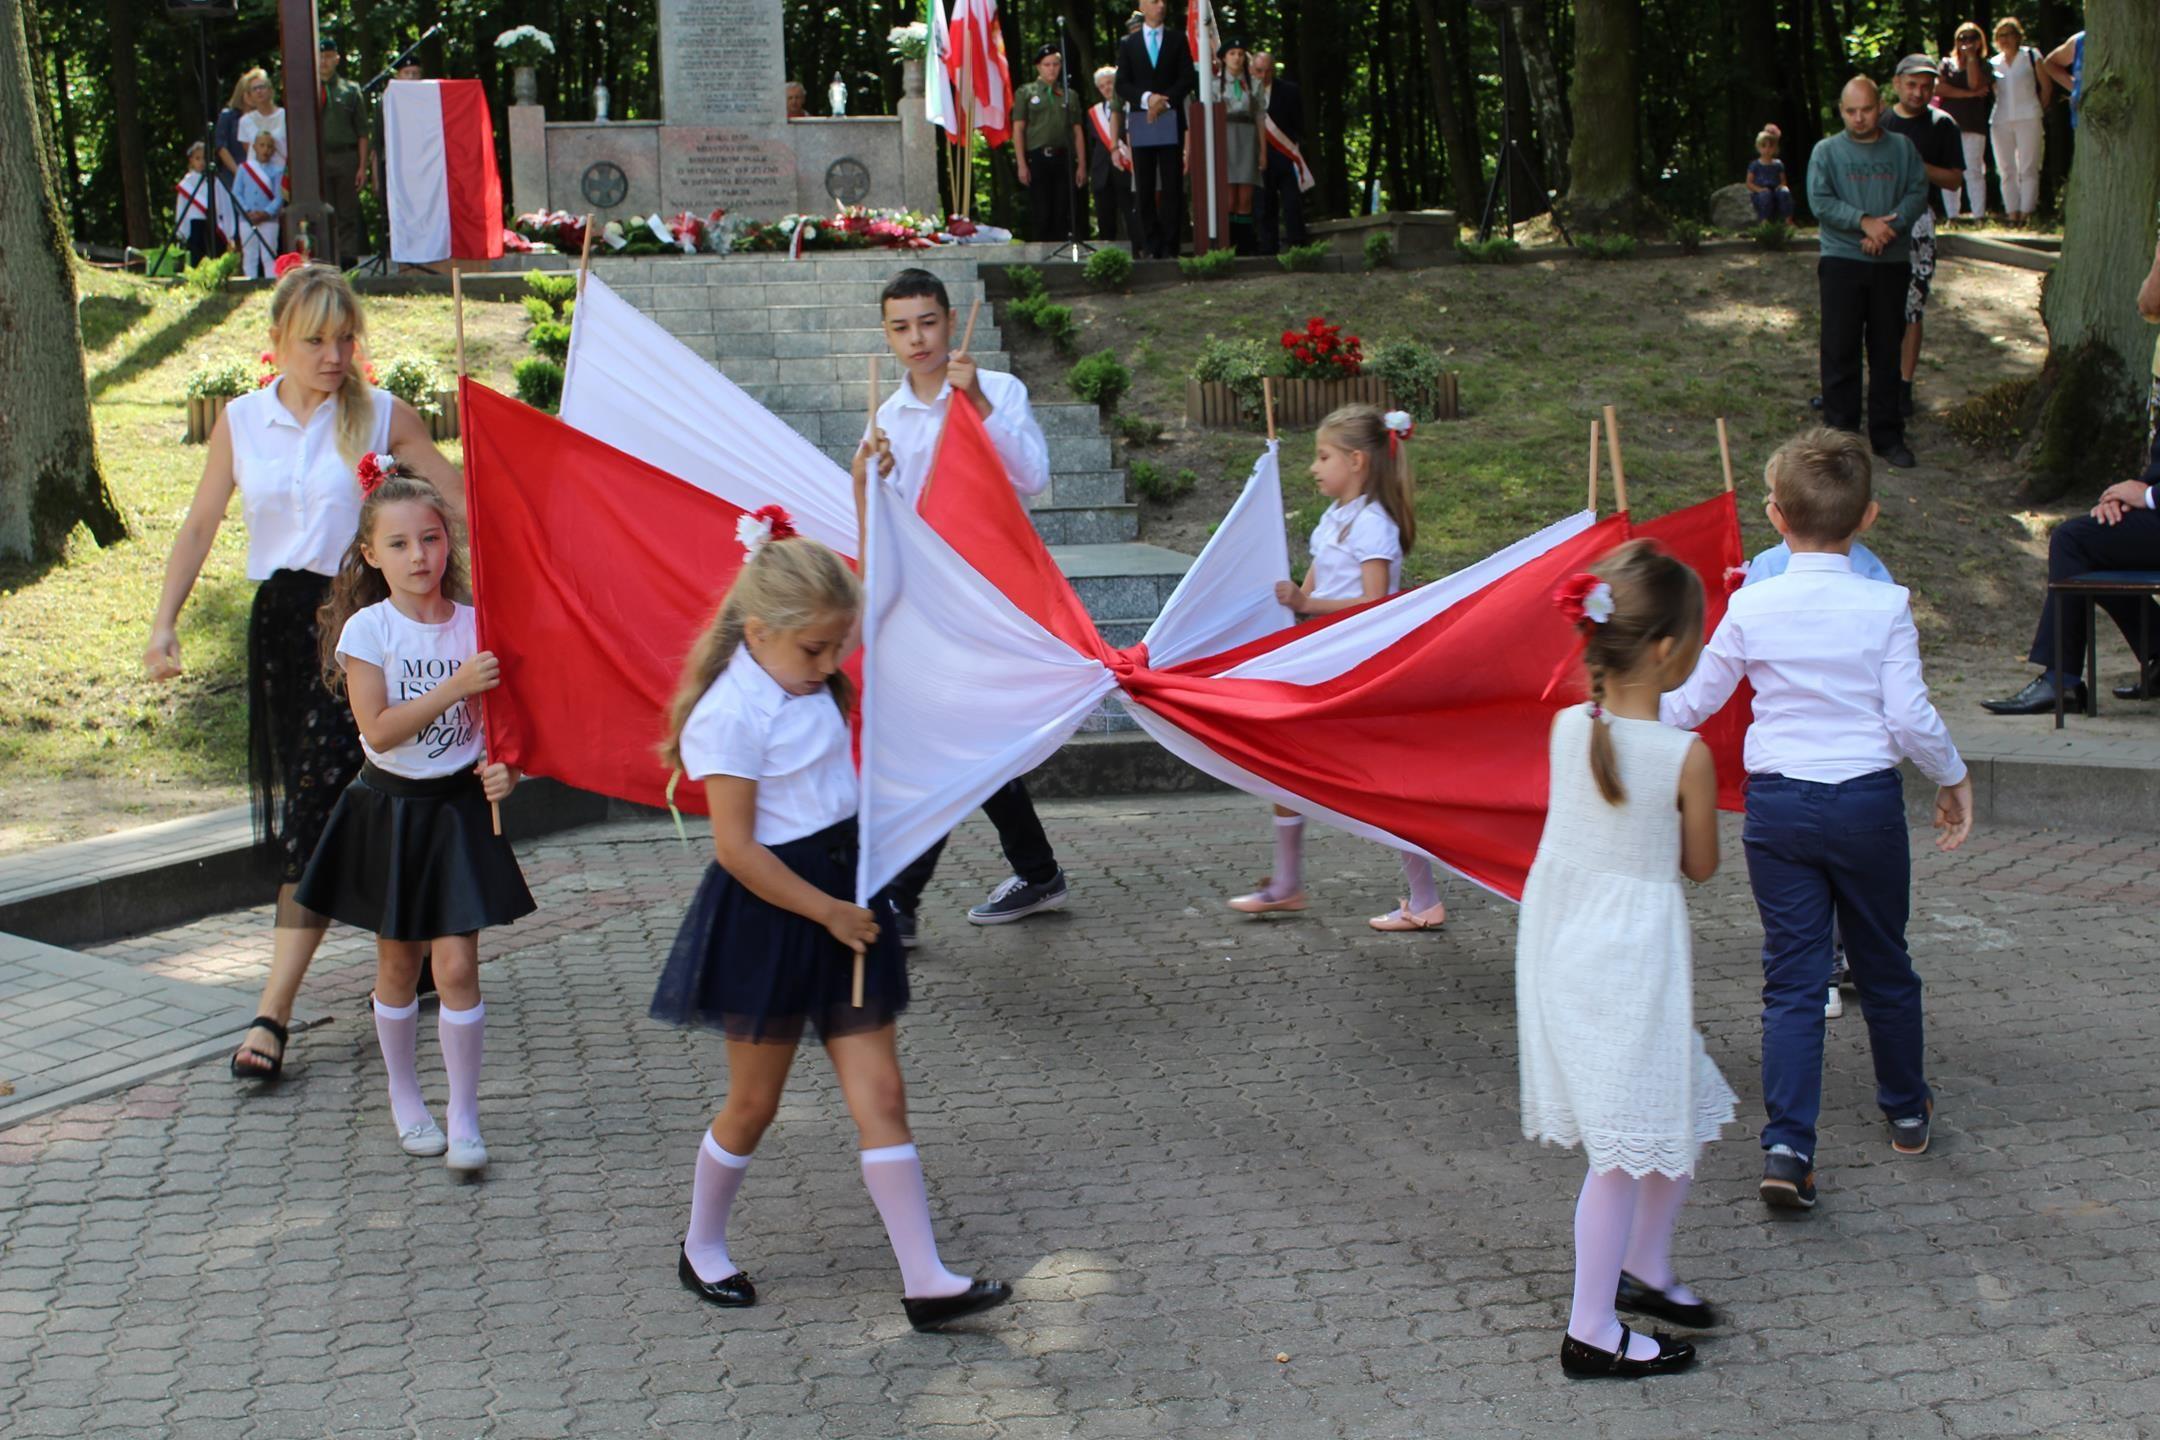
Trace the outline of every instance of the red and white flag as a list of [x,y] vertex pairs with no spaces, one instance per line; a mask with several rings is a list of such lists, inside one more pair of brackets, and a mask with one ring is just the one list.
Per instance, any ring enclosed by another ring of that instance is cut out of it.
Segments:
[[946,64],[960,85],[955,98],[973,125],[993,147],[1005,143],[1010,136],[1013,87],[995,0],[955,0],[950,27],[951,53]]
[[492,123],[484,90],[478,80],[391,81],[384,92],[385,168],[392,259],[402,263],[424,264],[449,259],[493,259],[503,255],[503,197],[496,161]]

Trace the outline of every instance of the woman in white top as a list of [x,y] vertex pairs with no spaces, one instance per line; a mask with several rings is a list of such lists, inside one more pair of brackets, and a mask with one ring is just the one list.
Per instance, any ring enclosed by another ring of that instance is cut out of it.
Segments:
[[[1278,582],[1276,599],[1299,616],[1322,616],[1377,600],[1400,590],[1402,559],[1415,537],[1414,486],[1406,444],[1415,426],[1406,411],[1383,413],[1371,405],[1349,405],[1331,412],[1317,431],[1312,472],[1320,492],[1333,502],[1315,527],[1310,543],[1311,564],[1302,583]],[[1304,910],[1309,904],[1302,878],[1303,816],[1277,805],[1274,826],[1275,868],[1254,892],[1230,898],[1229,907],[1247,915]],[[1430,863],[1422,854],[1406,851],[1400,855],[1409,893],[1395,909],[1368,922],[1374,929],[1393,932],[1438,928],[1446,918]]]
[[289,164],[285,110],[276,103],[274,91],[266,72],[256,69],[244,77],[245,97],[250,107],[242,112],[238,120],[236,136],[242,148],[239,154],[234,157],[236,164],[251,153],[255,134],[265,130],[274,136],[278,164]]
[[1994,39],[1999,52],[1988,61],[1994,78],[1994,104],[1990,118],[1990,135],[2008,220],[2014,226],[2028,222],[2037,207],[2044,142],[2042,120],[2052,96],[2053,83],[2036,49],[2026,44],[2021,23],[2007,16],[1995,26]]
[[362,499],[355,467],[368,451],[394,452],[462,509],[463,475],[434,446],[425,423],[406,403],[369,386],[362,377],[363,317],[356,297],[338,271],[304,264],[281,277],[271,299],[269,339],[281,378],[228,404],[210,437],[203,475],[174,541],[144,661],[152,679],[173,679],[182,670],[177,624],[237,488],[248,533],[246,578],[258,582],[248,632],[249,777],[259,836],[279,851],[280,874],[273,959],[254,1024],[232,1063],[237,1077],[273,1079],[281,1072],[287,1026],[295,995],[328,921],[297,906],[292,895],[335,801],[358,770],[363,756],[350,710],[321,682],[317,612],[357,528]]

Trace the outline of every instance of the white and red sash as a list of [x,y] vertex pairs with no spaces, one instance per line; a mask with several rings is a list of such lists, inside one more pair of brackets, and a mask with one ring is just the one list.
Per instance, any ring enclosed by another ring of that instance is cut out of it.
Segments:
[[[175,192],[179,202],[176,208],[176,221],[185,221],[190,218],[189,211],[202,218],[211,218],[221,237],[230,242],[233,234],[227,222],[226,209],[222,195],[217,192],[217,181],[206,176],[199,177],[192,172],[176,184]],[[210,191],[219,201],[215,216],[202,197],[202,191]]]
[[270,184],[260,171],[255,168],[251,159],[242,161],[241,167],[271,201],[279,198],[279,190]]
[[1280,128],[1272,118],[1263,114],[1261,118],[1262,130],[1268,149],[1288,159],[1296,171],[1300,192],[1309,191],[1316,185],[1316,179],[1303,157],[1299,148]]
[[1095,105],[1088,108],[1090,123],[1099,141],[1110,153],[1112,163],[1117,169],[1130,171],[1131,161],[1123,146],[1116,140],[1103,118],[1103,105]]

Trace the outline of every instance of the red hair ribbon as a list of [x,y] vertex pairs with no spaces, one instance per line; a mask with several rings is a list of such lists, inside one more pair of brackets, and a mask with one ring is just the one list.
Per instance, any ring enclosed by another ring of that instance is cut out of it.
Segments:
[[767,504],[752,512],[752,518],[769,523],[771,527],[769,539],[777,540],[797,537],[798,532],[788,512],[779,504]]
[[1561,583],[1552,593],[1553,602],[1570,624],[1579,628],[1587,624],[1603,624],[1612,617],[1613,599],[1609,584],[1590,572],[1578,572]]
[[275,277],[281,279],[292,270],[308,264],[308,256],[299,252],[287,252],[276,257],[273,268]]
[[370,496],[389,475],[397,473],[394,456],[384,456],[370,451],[362,457],[356,469],[356,474],[363,498]]

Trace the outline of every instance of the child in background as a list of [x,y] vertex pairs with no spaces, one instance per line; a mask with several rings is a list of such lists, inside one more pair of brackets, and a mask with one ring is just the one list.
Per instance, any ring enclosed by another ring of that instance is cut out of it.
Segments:
[[1882,1111],[1895,1153],[1917,1156],[1928,1149],[1933,1106],[1924,1071],[1922,989],[1904,941],[1910,906],[1910,854],[1898,761],[1908,756],[1940,788],[1935,809],[1938,849],[1954,850],[1972,827],[1972,789],[1967,769],[1927,694],[1907,591],[1856,576],[1849,552],[1876,517],[1868,442],[1848,432],[1815,428],[1788,441],[1769,461],[1770,517],[1793,551],[1787,573],[1736,592],[1694,675],[1660,707],[1666,723],[1692,729],[1722,708],[1743,677],[1755,688],[1754,717],[1743,750],[1749,777],[1743,840],[1764,934],[1763,1084],[1768,1117],[1760,1139],[1766,1155],[1759,1192],[1766,1205],[1805,1210],[1815,1205],[1816,1124],[1821,1109],[1825,995],[1833,964],[1833,921],[1841,932],[1868,1027]]
[[174,225],[192,264],[225,250],[231,230],[232,206],[221,183],[207,170],[204,143],[198,140],[187,151],[187,170],[175,185]]
[[286,168],[277,158],[276,138],[268,129],[256,132],[250,153],[243,161],[234,180],[234,196],[241,213],[240,239],[244,274],[250,278],[271,278],[278,249],[280,214],[284,206],[283,183]]
[[1563,1372],[1574,1377],[1635,1378],[1684,1370],[1696,1358],[1692,1344],[1633,1333],[1616,1315],[1624,1308],[1699,1329],[1717,1323],[1714,1309],[1678,1281],[1669,1255],[1673,1230],[1702,1146],[1735,1116],[1735,1096],[1707,1055],[1693,1023],[1691,937],[1682,878],[1706,881],[1718,867],[1715,766],[1700,738],[1658,722],[1660,696],[1686,678],[1700,652],[1705,600],[1694,571],[1644,541],[1634,541],[1562,586],[1555,599],[1583,633],[1592,699],[1558,714],[1551,729],[1548,819],[1523,893],[1517,953],[1522,1128],[1526,1137],[1584,1148],[1589,1166],[1575,1215],[1576,1269],[1570,1318],[1560,1355]]
[[[368,455],[358,469],[364,494],[358,530],[320,613],[326,683],[347,693],[366,758],[359,775],[340,796],[294,896],[299,905],[378,935],[378,975],[372,1005],[400,1146],[415,1156],[445,1155],[449,1170],[472,1175],[488,1163],[476,1112],[486,1018],[478,983],[478,932],[528,915],[536,908],[507,842],[493,831],[489,805],[507,796],[519,778],[508,766],[487,763],[475,698],[499,683],[497,658],[477,648],[474,614],[444,499],[429,481],[401,472],[387,456]],[[447,1138],[428,1112],[416,1074],[417,991],[423,948],[429,945],[440,1002],[438,1032],[448,1078]]]
[[[861,1172],[901,1266],[905,1312],[923,1330],[1006,1301],[1010,1285],[949,1272],[938,1257],[921,1163],[912,1140],[896,1046],[896,1018],[909,1001],[905,962],[889,895],[878,896],[876,912],[851,903],[857,859],[857,782],[846,715],[853,696],[840,667],[858,638],[864,592],[854,574],[830,548],[798,536],[782,512],[773,513],[712,624],[687,659],[662,757],[707,789],[715,854],[678,934],[651,1006],[653,1018],[722,1030],[726,1037],[729,1091],[697,1151],[687,1232],[677,1266],[681,1284],[708,1303],[735,1308],[755,1304],[757,1291],[727,1250],[728,1215],[758,1142],[774,1118],[804,1029],[821,1040],[861,1137]],[[855,460],[858,506],[871,447],[867,441]],[[857,964],[862,966],[860,1004],[853,990]]]
[[1790,221],[1794,213],[1794,199],[1786,180],[1785,168],[1779,158],[1781,131],[1776,124],[1766,124],[1756,138],[1757,160],[1749,163],[1746,182],[1758,221]]
[[[1414,482],[1406,444],[1415,430],[1410,414],[1359,404],[1332,411],[1317,431],[1311,472],[1322,495],[1332,502],[1315,527],[1308,547],[1312,560],[1302,583],[1277,582],[1277,600],[1298,616],[1322,616],[1376,600],[1399,591],[1403,556],[1415,541]],[[1303,817],[1281,806],[1275,806],[1275,868],[1254,892],[1230,898],[1229,907],[1249,915],[1303,910],[1310,904],[1302,879]],[[1400,856],[1408,894],[1395,910],[1367,922],[1375,929],[1392,932],[1436,929],[1446,920],[1430,860],[1405,850]]]

